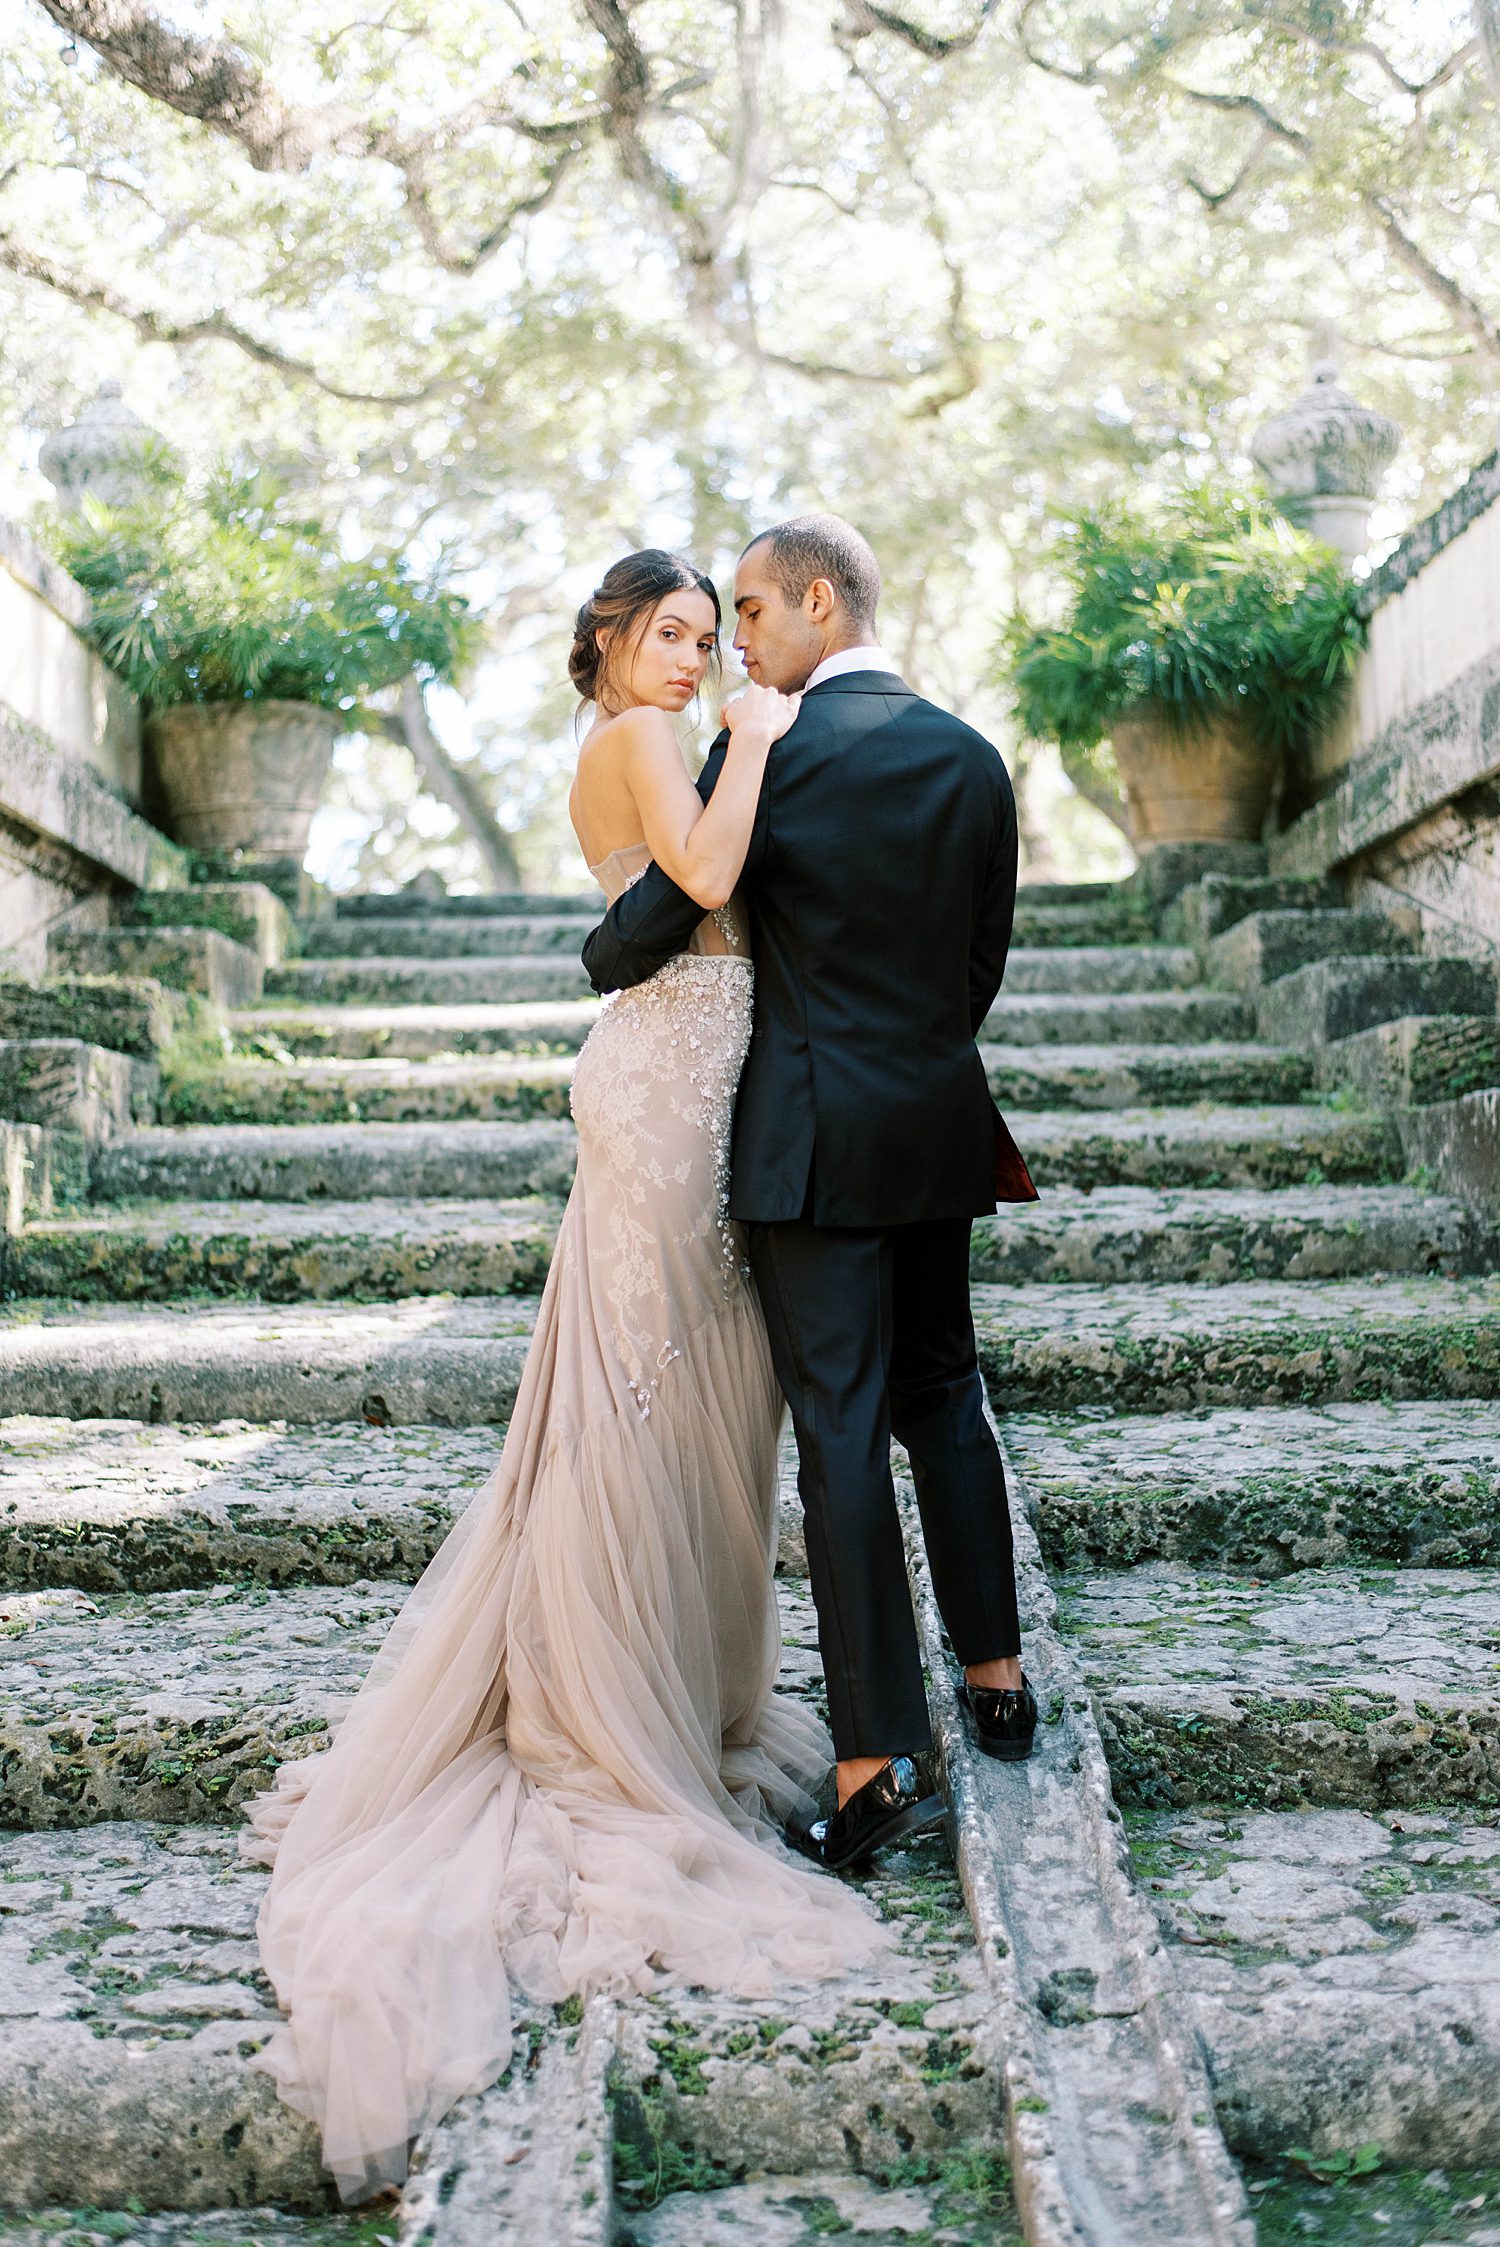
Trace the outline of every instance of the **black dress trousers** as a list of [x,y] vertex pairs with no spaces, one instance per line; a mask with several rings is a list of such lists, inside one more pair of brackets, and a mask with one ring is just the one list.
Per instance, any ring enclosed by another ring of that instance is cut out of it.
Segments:
[[769,1331],[774,1366],[793,1415],[800,1455],[799,1484],[835,1750],[839,1760],[919,1751],[931,1745],[930,1724],[889,1456],[892,1435],[909,1453],[937,1601],[957,1659],[965,1665],[1018,1654],[1020,1642],[1009,1515],[1003,1467],[985,1412],[969,1299],[969,1219],[946,1219],[877,1228],[831,1228],[803,1219],[749,1226],[750,1256]]

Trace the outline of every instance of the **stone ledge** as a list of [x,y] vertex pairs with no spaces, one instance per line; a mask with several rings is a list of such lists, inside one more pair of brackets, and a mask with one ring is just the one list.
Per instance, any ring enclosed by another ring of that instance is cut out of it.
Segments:
[[1357,602],[1360,614],[1367,618],[1414,579],[1437,555],[1472,525],[1500,496],[1500,449],[1480,461],[1441,505],[1409,531],[1366,582]]
[[1467,1093],[1500,1086],[1500,1024],[1477,1016],[1411,1015],[1377,1025],[1323,1046],[1317,1054],[1319,1080],[1326,1089],[1347,1083],[1358,1088],[1373,1105],[1396,1109],[1458,1100]]
[[194,992],[225,1008],[253,1005],[261,996],[263,970],[258,954],[207,926],[142,928],[118,927],[89,932],[63,932],[49,944],[49,964],[64,972],[151,977],[178,990]]
[[173,1036],[185,1011],[182,998],[152,978],[60,976],[41,984],[0,976],[0,1039],[75,1038],[150,1062]]
[[20,526],[0,515],[0,563],[12,577],[43,599],[66,622],[81,633],[91,621],[92,605],[87,591],[60,565],[52,560]]
[[1328,796],[1307,811],[1268,845],[1271,868],[1276,875],[1317,879],[1395,837],[1461,795],[1500,774],[1500,651],[1489,651],[1450,685],[1398,718],[1358,754]]
[[1404,1111],[1400,1118],[1401,1135],[1410,1164],[1430,1170],[1441,1189],[1482,1208],[1500,1208],[1500,1089],[1474,1091],[1458,1099]]
[[169,840],[114,795],[88,766],[62,755],[39,731],[0,708],[0,812],[50,838],[134,888],[144,888],[172,873],[180,879],[181,854]]
[[75,1038],[0,1040],[0,1110],[13,1120],[76,1132],[93,1145],[129,1131],[136,1120],[149,1121],[154,1104],[157,1074],[153,1065]]

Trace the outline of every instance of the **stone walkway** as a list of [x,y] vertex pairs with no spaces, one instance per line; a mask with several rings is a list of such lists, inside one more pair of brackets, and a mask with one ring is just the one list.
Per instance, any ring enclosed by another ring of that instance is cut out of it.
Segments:
[[[238,1807],[283,1755],[315,1751],[396,1607],[497,1455],[572,1167],[568,1073],[595,1009],[577,964],[587,900],[347,900],[237,1017],[224,1061],[166,1077],[162,1121],[96,1148],[90,1198],[8,1241],[0,1345],[0,2188],[0,2247],[121,2238],[149,2247],[485,2247],[523,2238],[558,2247],[799,2247],[812,2240],[1101,2247],[1380,2237],[1408,2247],[1499,2238],[1500,1982],[1500,1239],[1495,1222],[1405,1178],[1395,1124],[1347,1085],[1383,991],[1453,991],[1389,924],[1269,885],[1206,880],[1153,928],[1133,887],[1029,893],[984,1059],[1045,1194],[976,1228],[973,1267],[979,1346],[1014,1485],[1029,1658],[1047,1719],[1031,1765],[1000,1768],[974,1753],[916,1544],[912,1568],[953,1811],[952,1832],[882,1858],[864,1884],[899,1939],[881,1975],[750,2005],[683,1992],[526,2020],[511,2074],[432,2134],[399,2212],[332,2214],[314,2140],[251,2063],[272,2016],[251,1938],[262,1877],[234,1855]],[[821,1696],[796,1505],[787,1489],[781,1569],[785,1687]]]

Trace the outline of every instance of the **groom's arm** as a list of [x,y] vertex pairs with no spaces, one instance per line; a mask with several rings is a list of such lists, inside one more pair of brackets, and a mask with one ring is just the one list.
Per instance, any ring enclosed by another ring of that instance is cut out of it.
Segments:
[[969,966],[969,1000],[972,1033],[977,1038],[1001,985],[1009,948],[1014,915],[1018,847],[1014,800],[1007,778],[980,906],[971,942]]
[[[653,861],[640,878],[627,888],[583,944],[582,959],[595,991],[601,994],[635,985],[652,976],[671,958],[683,951],[705,916],[704,907],[684,891]],[[710,798],[722,767],[729,737],[726,730],[715,742],[696,785],[705,803]]]

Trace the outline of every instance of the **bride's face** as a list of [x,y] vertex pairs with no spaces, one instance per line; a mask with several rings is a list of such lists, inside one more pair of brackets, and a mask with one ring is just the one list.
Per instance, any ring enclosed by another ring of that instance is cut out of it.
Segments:
[[627,702],[635,706],[654,706],[674,715],[686,708],[700,689],[717,646],[717,628],[713,604],[701,590],[691,587],[672,591],[657,604],[632,649],[624,686]]

